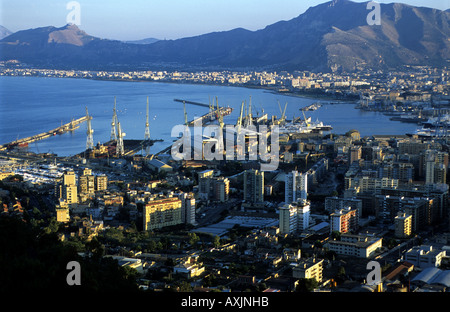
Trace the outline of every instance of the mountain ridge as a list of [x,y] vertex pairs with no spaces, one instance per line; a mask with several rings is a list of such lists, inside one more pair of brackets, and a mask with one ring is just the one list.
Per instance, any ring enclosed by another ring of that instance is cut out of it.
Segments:
[[450,57],[450,29],[449,25],[450,13],[446,11],[397,3],[389,4],[381,4],[381,25],[371,26],[367,24],[367,3],[358,3],[347,0],[334,0],[308,8],[304,13],[288,21],[280,21],[255,31],[239,28],[172,40],[161,40],[147,44],[139,44],[114,40],[101,39],[87,34],[74,25],[68,25],[58,28],[52,26],[20,31],[0,40],[0,60],[15,59],[36,66],[52,66],[72,68],[101,68],[122,66],[132,68],[159,67],[163,68],[228,69],[265,69],[288,70],[333,71],[354,71],[366,68],[377,69],[387,69],[407,65],[419,65],[446,66]]

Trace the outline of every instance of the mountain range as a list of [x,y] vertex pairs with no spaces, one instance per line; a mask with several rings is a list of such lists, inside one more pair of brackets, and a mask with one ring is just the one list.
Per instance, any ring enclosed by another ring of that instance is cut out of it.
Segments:
[[450,55],[450,29],[449,24],[450,12],[424,7],[417,7],[399,3],[381,4],[381,24],[370,26],[367,22],[367,16],[372,11],[367,9],[367,3],[358,3],[347,0],[333,0],[310,8],[302,14],[288,21],[281,21],[256,31],[252,31],[241,28],[174,40],[156,40],[150,43],[142,42],[125,42],[103,39],[92,36],[81,30],[75,25],[68,25],[59,28],[51,26],[19,31],[0,40],[0,60],[14,59],[38,67],[66,69],[81,69],[104,70],[123,68],[134,69],[164,68],[181,69],[253,69],[332,71],[354,71],[364,69],[390,69],[405,65],[427,65],[440,67],[449,65]]

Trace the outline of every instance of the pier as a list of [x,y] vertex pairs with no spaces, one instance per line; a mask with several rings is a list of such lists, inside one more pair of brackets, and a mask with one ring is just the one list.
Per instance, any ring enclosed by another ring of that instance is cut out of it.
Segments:
[[178,102],[188,104],[199,106],[210,108],[210,105],[202,103],[190,101],[179,99],[174,99],[175,102]]
[[29,137],[16,140],[12,142],[0,145],[0,151],[8,149],[12,149],[16,147],[24,147],[29,146],[27,145],[36,141],[42,140],[52,136],[59,135],[63,134],[69,131],[73,131],[79,127],[78,125],[87,120],[87,116],[82,116],[84,117],[79,118],[68,123],[62,125],[54,129],[35,135]]

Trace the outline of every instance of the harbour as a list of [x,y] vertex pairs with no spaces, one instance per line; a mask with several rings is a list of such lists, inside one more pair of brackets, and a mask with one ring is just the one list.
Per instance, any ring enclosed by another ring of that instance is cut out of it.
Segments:
[[[166,149],[174,139],[171,135],[171,128],[176,125],[184,125],[186,116],[191,127],[196,118],[202,117],[203,124],[209,118],[209,122],[216,122],[216,112],[211,114],[208,99],[213,95],[217,96],[225,124],[236,124],[239,118],[242,102],[252,102],[251,111],[254,122],[260,123],[274,116],[275,120],[298,121],[306,120],[315,122],[319,120],[325,125],[331,126],[334,133],[345,133],[352,129],[359,129],[362,136],[377,134],[400,134],[411,133],[417,130],[417,125],[392,121],[382,113],[356,109],[355,104],[341,102],[330,105],[323,104],[317,110],[301,112],[301,109],[317,102],[317,99],[290,96],[266,92],[261,89],[251,89],[239,87],[161,83],[151,83],[104,81],[62,78],[18,77],[0,77],[2,87],[12,90],[5,94],[0,112],[0,144],[17,141],[18,135],[30,138],[52,124],[57,125],[69,116],[79,116],[87,106],[92,117],[93,145],[104,144],[111,141],[111,120],[114,97],[117,96],[117,114],[126,135],[123,140],[144,141],[146,118],[146,98],[149,97],[149,131],[154,144],[150,146],[151,153],[158,153]],[[52,135],[44,140],[35,141],[29,144],[27,150],[36,153],[49,153],[64,156],[76,155],[86,149],[86,139],[87,123],[83,122],[77,130],[67,132],[63,135]],[[183,112],[182,98],[186,104],[186,115]],[[26,86],[29,92],[18,92]],[[188,104],[190,102],[204,104],[204,106]],[[46,114],[40,113],[43,107],[47,108]],[[278,102],[286,103],[281,110]],[[61,98],[66,99],[61,106]],[[174,98],[182,101],[175,103]]]

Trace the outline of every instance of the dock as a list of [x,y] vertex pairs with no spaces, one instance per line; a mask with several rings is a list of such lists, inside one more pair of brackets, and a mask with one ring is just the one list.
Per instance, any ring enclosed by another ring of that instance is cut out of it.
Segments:
[[16,140],[12,142],[0,145],[0,151],[8,149],[12,149],[16,147],[24,147],[29,146],[27,145],[36,141],[42,140],[52,136],[59,135],[63,134],[69,131],[73,131],[79,127],[78,125],[86,121],[88,117],[84,116],[68,123],[62,125],[56,128],[39,134],[24,138]]
[[191,101],[179,99],[174,99],[175,102],[178,102],[188,104],[199,106],[205,107],[209,108],[210,106],[210,105],[202,103]]

